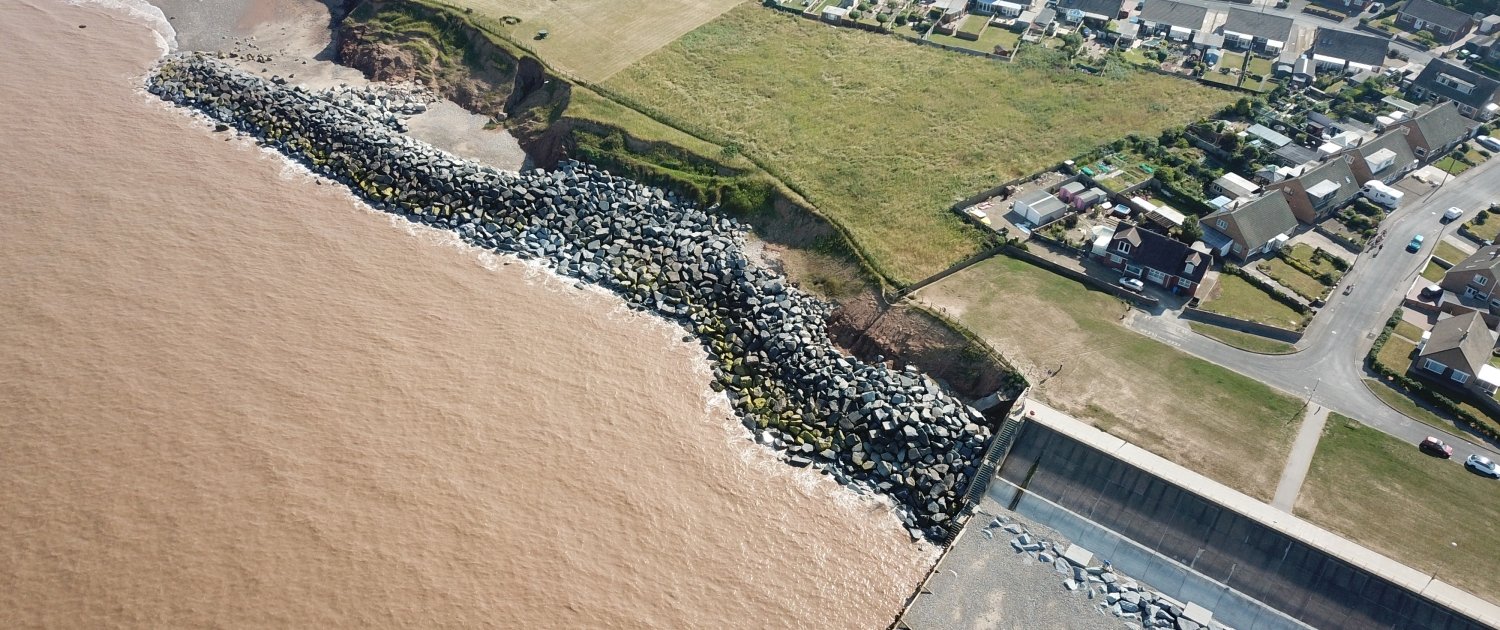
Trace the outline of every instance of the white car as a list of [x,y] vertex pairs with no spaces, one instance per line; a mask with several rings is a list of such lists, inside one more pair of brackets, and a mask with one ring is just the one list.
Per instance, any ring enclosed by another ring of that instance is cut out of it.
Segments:
[[1144,284],[1140,279],[1134,278],[1126,277],[1120,279],[1119,284],[1125,288],[1137,292],[1142,292],[1144,289]]
[[1464,212],[1463,208],[1455,207],[1449,207],[1443,214],[1441,219],[1445,222],[1450,222],[1455,220],[1462,216]]
[[1475,473],[1488,477],[1500,479],[1500,468],[1489,458],[1475,454],[1468,457],[1465,462],[1465,466]]
[[1487,149],[1493,151],[1500,151],[1500,141],[1493,137],[1486,135],[1484,136],[1479,136],[1475,138],[1476,142]]

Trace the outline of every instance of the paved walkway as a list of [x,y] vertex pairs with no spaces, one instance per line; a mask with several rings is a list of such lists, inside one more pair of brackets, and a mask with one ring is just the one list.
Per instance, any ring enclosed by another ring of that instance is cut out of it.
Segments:
[[1309,470],[1328,416],[1328,410],[1320,405],[1312,405],[1306,413],[1294,442],[1286,465],[1283,471],[1271,505],[1288,513],[1292,513],[1298,495]]

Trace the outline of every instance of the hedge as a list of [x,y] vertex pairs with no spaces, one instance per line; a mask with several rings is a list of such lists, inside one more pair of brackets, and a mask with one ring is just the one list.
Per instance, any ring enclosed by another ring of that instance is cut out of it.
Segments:
[[1305,315],[1311,312],[1310,307],[1256,276],[1244,272],[1239,266],[1231,264],[1225,264],[1221,272],[1237,276],[1267,293],[1274,299],[1290,308],[1296,312]]
[[1393,333],[1396,326],[1401,320],[1403,311],[1398,308],[1387,321],[1384,328],[1371,347],[1366,357],[1367,366],[1388,381],[1393,381],[1402,392],[1429,403],[1457,419],[1454,423],[1472,430],[1493,440],[1500,440],[1500,431],[1461,407],[1452,399],[1432,389],[1426,383],[1406,375],[1406,370],[1398,370],[1380,363],[1375,359]]

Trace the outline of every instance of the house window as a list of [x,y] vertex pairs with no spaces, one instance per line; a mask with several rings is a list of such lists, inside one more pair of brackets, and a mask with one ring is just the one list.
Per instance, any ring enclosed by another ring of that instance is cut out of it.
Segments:
[[1227,229],[1228,225],[1227,221],[1221,218],[1216,221],[1216,227],[1221,230]]
[[1165,284],[1166,278],[1166,274],[1160,271],[1151,268],[1148,273],[1148,279],[1152,282],[1159,284]]
[[1109,254],[1109,260],[1113,263],[1118,264],[1122,263],[1124,259],[1118,255],[1114,254]]
[[1125,270],[1128,274],[1138,277],[1142,272],[1142,268],[1136,265],[1126,264]]
[[1119,241],[1116,245],[1116,250],[1123,254],[1128,254],[1131,250],[1131,246],[1129,242],[1125,241]]
[[1475,284],[1482,287],[1487,284],[1487,277],[1480,275],[1475,275],[1474,280]]
[[1414,155],[1419,158],[1425,157],[1426,153],[1426,149],[1417,146],[1414,150]]
[[1450,378],[1454,381],[1461,384],[1466,382],[1469,378],[1470,375],[1462,371],[1454,370],[1451,375]]
[[1191,290],[1195,286],[1194,282],[1184,279],[1179,278],[1177,285],[1180,288],[1186,290]]
[[1437,374],[1442,374],[1447,368],[1447,366],[1430,358],[1425,360],[1422,368]]

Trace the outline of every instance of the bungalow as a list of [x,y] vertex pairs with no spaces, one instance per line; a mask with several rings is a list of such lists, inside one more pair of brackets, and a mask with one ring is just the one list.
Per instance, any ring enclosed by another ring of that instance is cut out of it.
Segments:
[[1286,202],[1296,219],[1304,223],[1315,224],[1350,202],[1359,195],[1363,182],[1355,172],[1353,164],[1359,156],[1351,152],[1345,152],[1332,156],[1323,162],[1311,166],[1302,175],[1266,187],[1273,190],[1280,190],[1286,193]]
[[1425,31],[1429,33],[1439,42],[1449,44],[1461,39],[1471,31],[1474,25],[1474,21],[1471,15],[1429,0],[1409,0],[1398,12],[1395,22],[1401,28],[1414,33]]
[[1500,371],[1487,364],[1495,345],[1495,336],[1478,312],[1469,312],[1440,320],[1433,326],[1428,337],[1419,347],[1411,367],[1411,372],[1448,387],[1492,397],[1500,386]]
[[1139,16],[1141,27],[1147,33],[1165,36],[1178,41],[1192,41],[1198,33],[1203,30],[1208,13],[1205,7],[1172,0],[1149,0],[1144,6]]
[[1105,265],[1122,271],[1123,275],[1139,278],[1168,289],[1174,293],[1191,297],[1201,281],[1211,261],[1208,249],[1198,242],[1192,247],[1164,235],[1126,223],[1121,223],[1110,238],[1102,258]]
[[1388,39],[1376,36],[1319,27],[1315,33],[1312,51],[1313,59],[1319,69],[1350,74],[1362,72],[1382,72],[1386,62],[1390,44]]
[[1248,198],[1254,196],[1259,189],[1257,185],[1243,177],[1233,172],[1227,172],[1212,183],[1211,187],[1213,192],[1233,198]]
[[969,5],[970,11],[977,14],[999,16],[1013,18],[1020,16],[1030,5],[1030,0],[1013,1],[1003,0],[972,0]]
[[1012,210],[1034,226],[1042,226],[1062,217],[1067,211],[1068,207],[1057,197],[1043,189],[1039,189],[1013,202]]
[[1500,81],[1439,59],[1433,59],[1412,82],[1408,93],[1417,100],[1438,99],[1453,102],[1462,116],[1482,121],[1490,120],[1500,113]]
[[1427,162],[1435,160],[1454,148],[1460,143],[1473,136],[1479,124],[1460,115],[1456,105],[1452,101],[1442,103],[1417,113],[1410,119],[1398,123],[1392,127],[1406,127],[1409,131],[1406,136],[1415,158]]
[[1065,21],[1072,23],[1086,22],[1096,26],[1102,26],[1106,23],[1121,18],[1125,0],[1060,0],[1055,8]]
[[1292,19],[1278,15],[1258,12],[1237,8],[1230,8],[1223,29],[1226,46],[1260,51],[1271,54],[1280,54],[1290,38],[1294,24]]
[[1448,261],[1456,264],[1445,272],[1444,276],[1439,284],[1444,289],[1464,298],[1475,299],[1489,302],[1492,308],[1500,309],[1500,296],[1495,295],[1500,283],[1500,244],[1483,247],[1462,261]]
[[1236,202],[1225,208],[1205,216],[1200,223],[1203,229],[1205,242],[1221,255],[1232,256],[1243,261],[1259,253],[1270,251],[1278,238],[1289,234],[1297,228],[1298,222],[1287,201],[1287,194],[1283,191],[1272,190],[1252,200]]
[[1404,127],[1396,127],[1374,139],[1357,146],[1354,151],[1360,158],[1351,162],[1351,167],[1356,177],[1356,181],[1363,182],[1378,180],[1386,184],[1393,184],[1417,167],[1420,163],[1415,157],[1406,136],[1410,131]]

